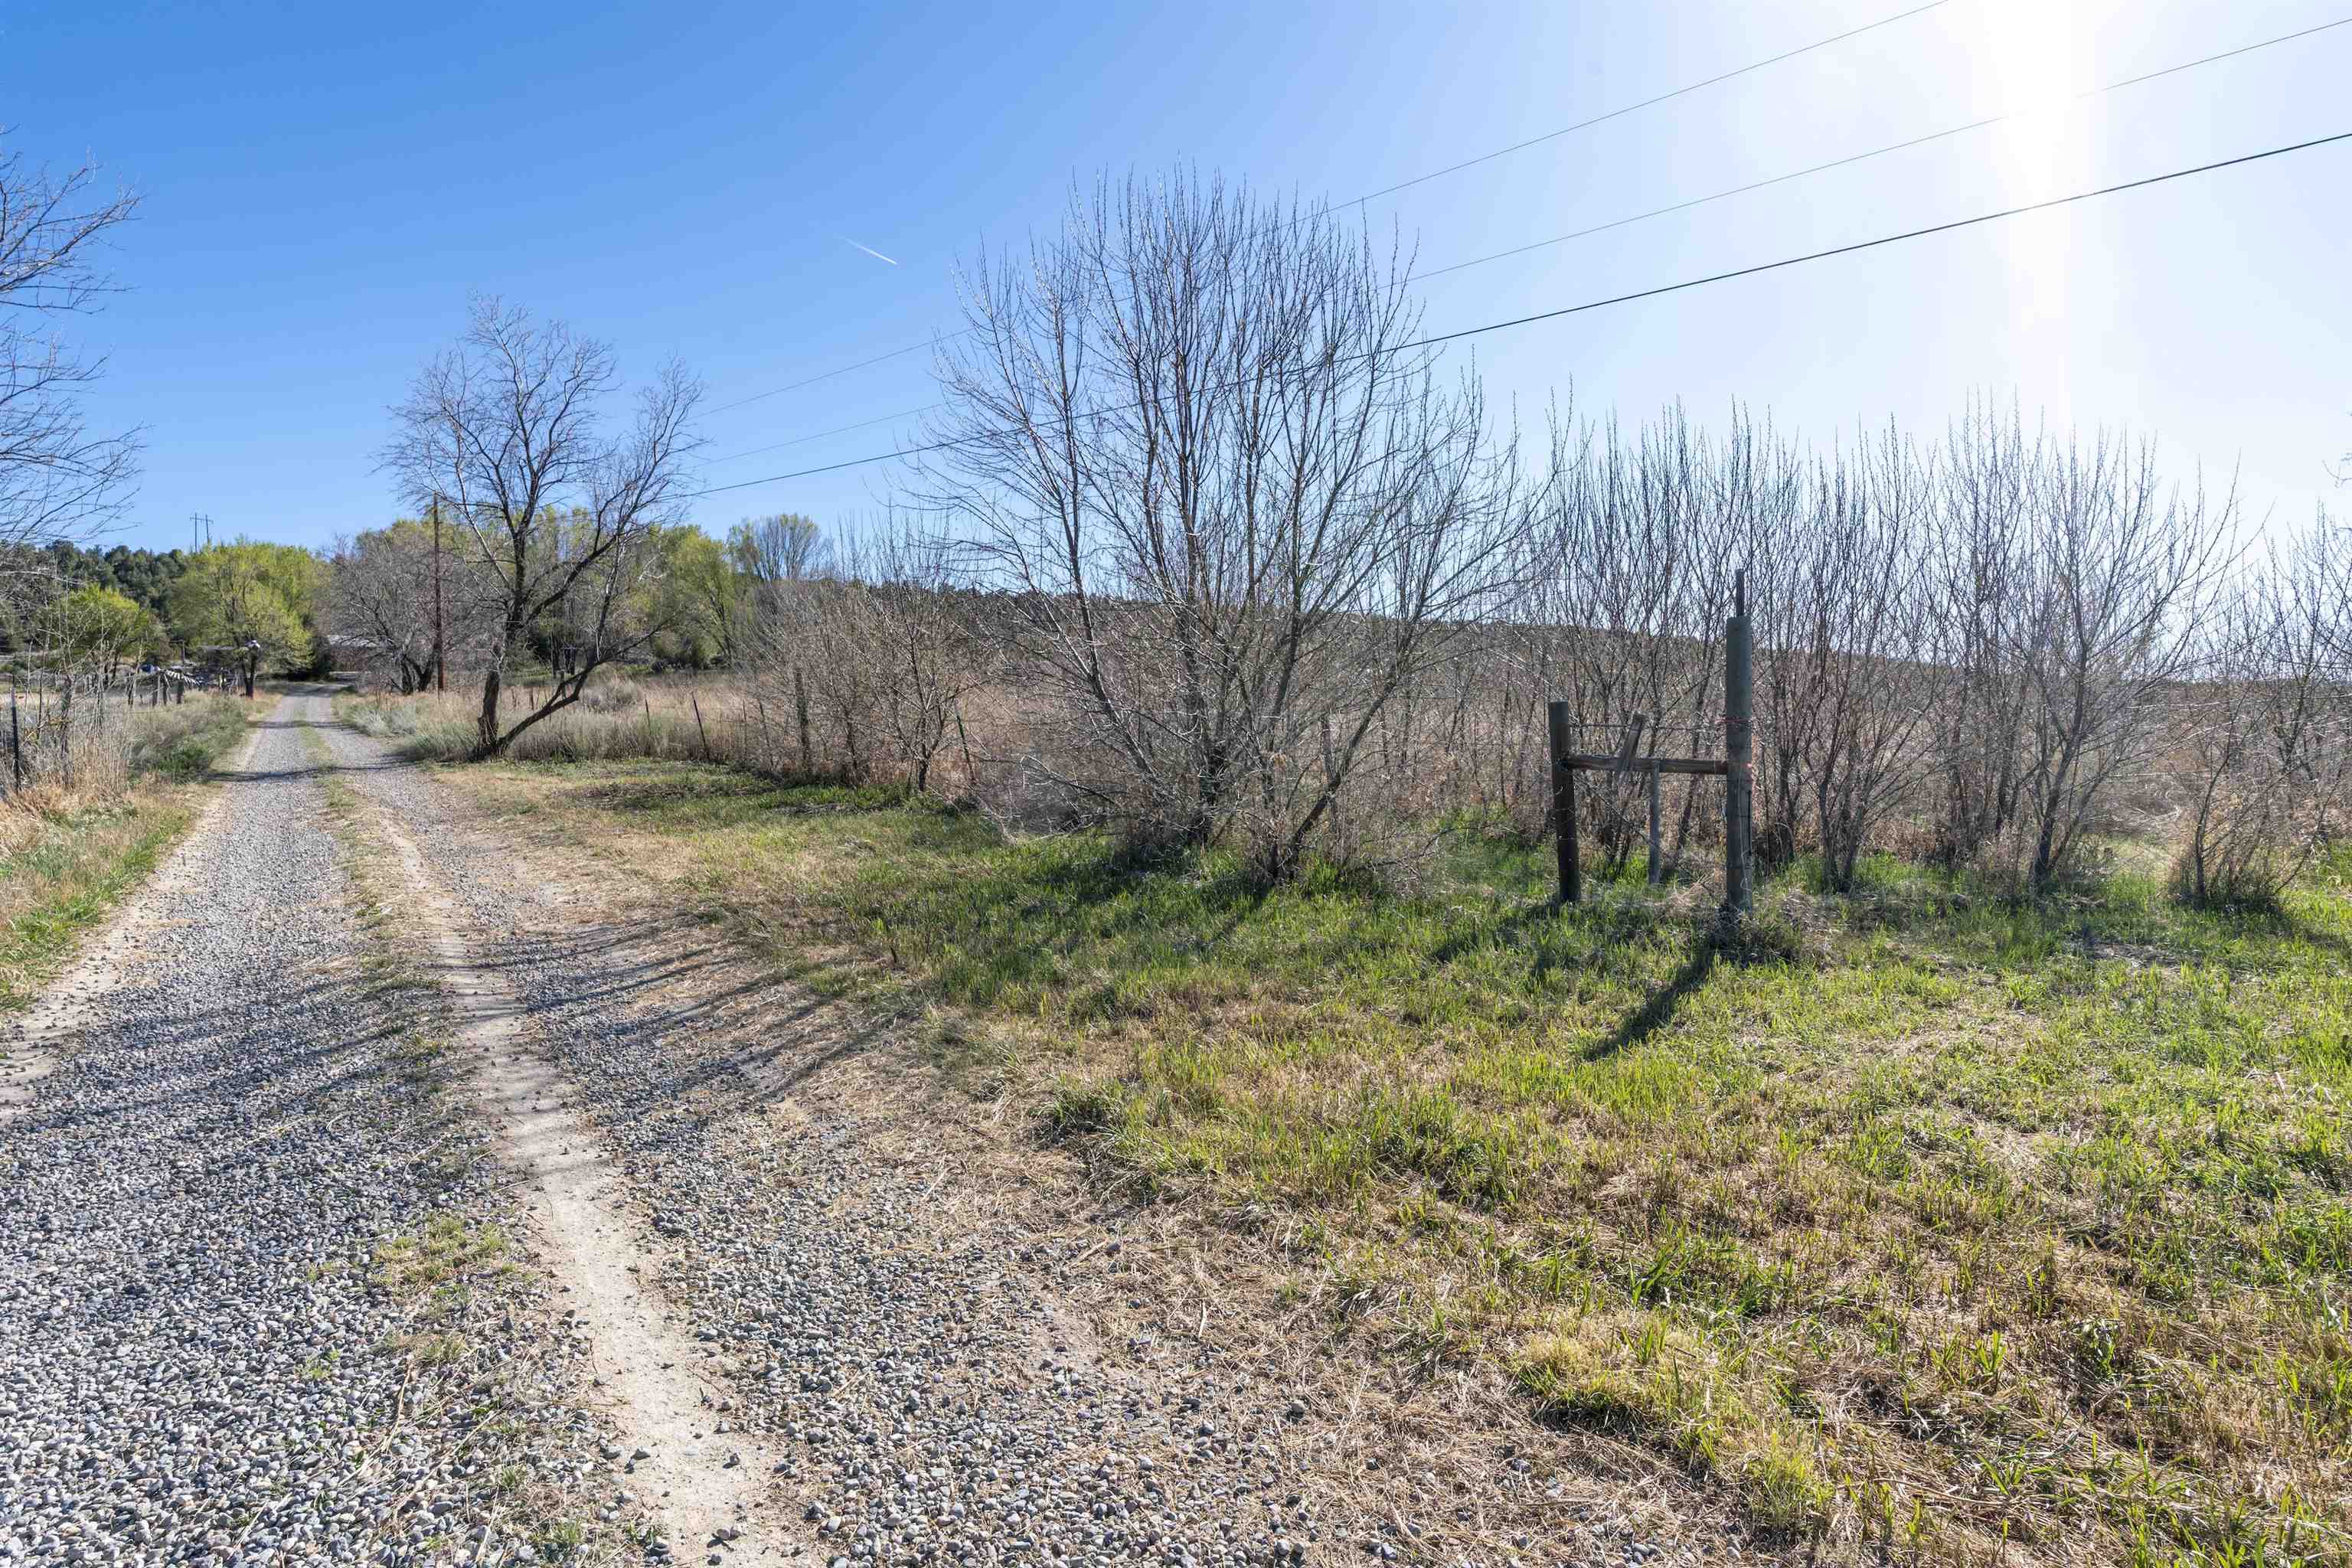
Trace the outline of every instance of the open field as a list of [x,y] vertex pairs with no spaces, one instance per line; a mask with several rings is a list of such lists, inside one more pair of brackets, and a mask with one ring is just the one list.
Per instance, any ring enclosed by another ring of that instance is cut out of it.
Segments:
[[2336,861],[2265,913],[2189,912],[2165,899],[2158,868],[2034,907],[1884,862],[1856,896],[1817,897],[1794,875],[1769,891],[1749,951],[1728,957],[1706,942],[1694,895],[1621,887],[1563,918],[1544,907],[1545,857],[1492,840],[1466,839],[1424,892],[1406,898],[1328,878],[1266,891],[1218,856],[1146,866],[1085,835],[1008,843],[980,818],[886,791],[782,785],[695,763],[620,761],[457,773],[522,835],[597,845],[811,983],[926,1014],[937,1062],[977,1097],[1004,1097],[1038,1134],[1076,1141],[1104,1181],[1275,1238],[1289,1261],[1288,1305],[1312,1305],[1338,1339],[1424,1367],[1489,1358],[1516,1374],[1536,1415],[1623,1436],[1729,1489],[1756,1524],[1790,1540],[1947,1560],[2170,1563],[2343,1561],[2352,1520],[2347,1089],[2347,865]]
[[88,770],[99,782],[70,792],[47,786],[26,792],[0,806],[0,1008],[20,1008],[70,954],[77,937],[98,922],[148,873],[193,820],[202,782],[210,767],[246,731],[249,705],[233,697],[212,697],[133,712],[119,720],[118,754]]

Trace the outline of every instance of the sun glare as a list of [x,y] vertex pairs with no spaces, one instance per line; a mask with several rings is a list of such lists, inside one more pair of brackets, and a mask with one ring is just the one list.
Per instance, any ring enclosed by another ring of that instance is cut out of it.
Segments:
[[[2082,109],[2073,97],[2087,84],[2080,79],[2074,6],[2048,0],[1984,0],[1976,67],[1990,110],[2010,116],[1990,130],[2000,200],[2006,203],[2032,201],[2068,187],[2080,171],[2084,143]],[[2074,262],[2072,215],[2060,213],[2018,220],[1999,229],[2000,256],[2007,290],[2007,321],[2020,386],[2036,401],[2063,404],[2068,379],[2066,334]]]

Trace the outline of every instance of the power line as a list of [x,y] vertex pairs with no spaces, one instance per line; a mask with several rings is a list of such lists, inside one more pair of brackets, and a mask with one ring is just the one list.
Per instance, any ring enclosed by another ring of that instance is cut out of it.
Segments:
[[[1413,275],[1412,281],[1433,278],[1766,188],[1979,130],[2033,112],[2029,109],[2014,110],[1696,197]],[[2137,85],[2351,24],[2352,15],[2076,92],[2065,102],[2079,103]]]
[[[1416,340],[1379,352],[1397,353],[1740,279],[2039,212],[2352,140],[2352,130],[2112,184],[1905,231]],[[790,480],[953,447],[1012,432],[998,429],[688,493],[689,499]],[[1073,420],[1100,417],[1144,406],[1137,402],[1086,411],[1070,416]]]
[[1710,87],[1936,9],[1948,0],[1931,0],[1926,4],[1651,98],[1434,171],[1382,188],[1339,205],[1357,205],[1532,147],[1706,88]]
[[[1338,204],[1332,210],[1362,205],[1373,200],[1461,171],[1736,79],[1939,8],[1952,0],[1928,0],[1924,4],[1630,104],[1612,109],[1580,121],[1401,182]],[[970,333],[968,327],[921,343],[913,344],[710,408],[709,414],[725,412],[928,348],[934,342]]]
[[[723,412],[812,384],[928,348],[932,344],[929,342],[901,348],[759,394],[714,407],[710,413]],[[971,331],[964,328],[961,332],[947,334],[951,337]]]
[[[2017,118],[2032,110],[2019,110],[1988,117],[1595,225],[1410,275],[1404,282],[1422,281],[1581,238],[1948,139]],[[2179,63],[2074,93],[2066,102],[2078,103],[2178,73],[2247,54],[2352,24],[2349,16]],[[729,454],[710,461],[725,463],[935,411],[947,405],[935,403]]]
[[713,464],[730,462],[748,457],[782,449],[879,424],[885,424],[934,411],[946,406],[944,403],[934,403],[918,407],[900,411],[730,454],[710,460]]

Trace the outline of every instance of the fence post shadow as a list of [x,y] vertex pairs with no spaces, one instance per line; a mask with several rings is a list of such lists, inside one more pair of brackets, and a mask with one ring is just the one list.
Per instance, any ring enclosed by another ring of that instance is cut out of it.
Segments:
[[1718,948],[1711,935],[1703,932],[1695,937],[1690,951],[1674,974],[1641,1005],[1624,1018],[1608,1038],[1586,1048],[1582,1058],[1589,1062],[1607,1059],[1647,1042],[1671,1024],[1685,998],[1706,982],[1718,960]]

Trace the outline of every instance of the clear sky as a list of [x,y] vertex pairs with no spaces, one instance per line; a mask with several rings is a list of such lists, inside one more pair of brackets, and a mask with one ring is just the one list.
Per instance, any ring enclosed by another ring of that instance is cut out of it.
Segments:
[[[1073,174],[1181,160],[1310,197],[1349,198],[1899,11],[1918,0],[1557,0],[1538,4],[1066,4],[814,6],[738,4],[330,6],[21,0],[0,13],[0,115],[17,148],[55,163],[92,152],[146,197],[113,262],[131,292],[76,331],[111,357],[95,419],[149,432],[131,542],[184,543],[190,512],[210,512],[217,531],[313,544],[389,520],[395,500],[373,457],[415,367],[459,331],[469,289],[489,289],[612,341],[630,374],[682,355],[720,405],[912,343],[955,321],[952,266],[977,244],[1015,242],[1055,216]],[[1889,417],[1930,432],[1976,393],[2014,399],[2060,423],[2125,425],[2156,435],[2177,470],[2238,471],[2249,503],[2301,521],[2352,436],[2352,142],[2092,204],[1476,340],[1491,394],[1538,404],[1556,391],[1633,420],[1676,396],[1705,419],[1742,399],[1818,438]],[[2033,112],[1992,129],[1430,280],[1428,324],[1444,331],[2352,128],[2352,26],[2054,110],[2068,93],[2352,13],[2352,0],[1951,0],[1919,16],[1369,204],[1369,221],[1399,226],[1431,268],[2021,106]],[[921,352],[709,416],[712,459],[929,402]],[[752,511],[862,512],[887,492],[888,469],[870,467],[708,498],[697,520],[716,530]],[[712,485],[888,450],[909,420],[706,465]]]

